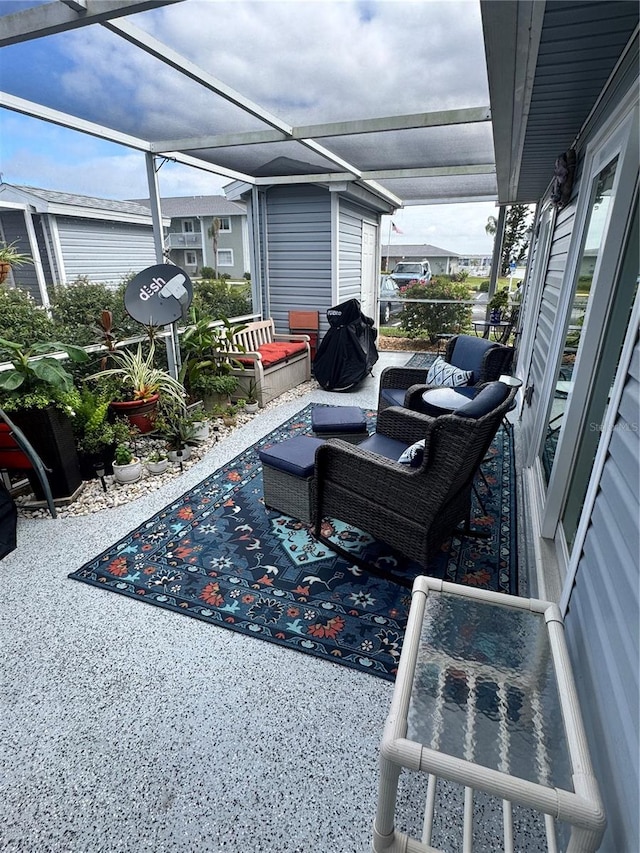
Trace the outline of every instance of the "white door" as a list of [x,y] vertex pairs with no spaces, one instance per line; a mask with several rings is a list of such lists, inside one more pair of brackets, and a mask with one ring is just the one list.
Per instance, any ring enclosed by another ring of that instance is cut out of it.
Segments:
[[361,310],[367,316],[375,319],[376,291],[377,273],[376,269],[377,247],[377,230],[376,226],[363,221],[362,238],[361,271]]

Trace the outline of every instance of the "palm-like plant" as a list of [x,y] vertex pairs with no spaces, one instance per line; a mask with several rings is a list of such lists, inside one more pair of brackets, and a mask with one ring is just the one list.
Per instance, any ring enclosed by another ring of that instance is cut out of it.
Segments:
[[124,385],[129,389],[132,399],[136,401],[145,401],[158,394],[172,400],[179,406],[184,406],[185,393],[182,384],[165,371],[154,366],[153,359],[155,350],[153,343],[146,358],[143,354],[139,343],[136,351],[124,350],[116,350],[109,355],[118,366],[105,369],[91,375],[88,379],[97,379],[103,377],[109,377],[120,378]]

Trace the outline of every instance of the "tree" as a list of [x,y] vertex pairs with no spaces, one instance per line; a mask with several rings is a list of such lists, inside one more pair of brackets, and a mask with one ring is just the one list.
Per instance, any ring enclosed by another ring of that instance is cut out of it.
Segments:
[[[531,213],[527,204],[517,204],[509,207],[506,214],[504,234],[501,254],[500,275],[505,277],[508,273],[511,260],[517,264],[525,258],[528,250],[531,231]],[[486,233],[494,237],[497,230],[497,219],[493,216],[489,216],[485,228]]]
[[215,269],[217,270],[217,260],[218,240],[218,236],[221,225],[221,222],[219,218],[215,217],[211,225],[208,230],[208,236],[212,239],[213,251],[213,261]]

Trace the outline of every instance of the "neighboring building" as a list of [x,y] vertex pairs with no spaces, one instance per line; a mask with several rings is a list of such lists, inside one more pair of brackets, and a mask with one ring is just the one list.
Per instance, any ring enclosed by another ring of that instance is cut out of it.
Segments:
[[[246,207],[243,203],[231,201],[220,195],[205,195],[201,196],[171,197],[160,198],[163,217],[169,218],[170,222],[164,233],[165,250],[172,261],[182,268],[191,276],[198,276],[203,266],[212,268],[220,274],[226,273],[233,279],[242,279],[246,271],[250,273],[249,254],[249,237],[247,223]],[[212,231],[217,220],[217,250],[215,258]],[[149,199],[136,199],[136,203],[149,207]]]
[[71,283],[81,276],[116,287],[127,276],[156,263],[152,222],[148,208],[132,202],[96,198],[26,186],[19,186],[2,183],[0,187],[0,239],[8,243],[17,241],[21,252],[32,255],[35,264],[22,267],[10,274],[9,283],[17,283],[31,294],[37,303],[47,305],[49,301],[48,286]]
[[380,258],[380,222],[382,214],[389,214],[393,208],[385,198],[364,187],[344,182],[335,187],[312,184],[285,184],[263,187],[258,189],[258,209],[254,211],[251,189],[247,183],[235,182],[224,188],[229,197],[245,199],[252,233],[259,235],[258,241],[252,241],[252,259],[253,307],[256,312],[273,318],[279,332],[288,331],[289,310],[319,310],[321,334],[327,330],[326,312],[331,306],[357,297],[366,316],[377,317]]
[[482,277],[489,277],[491,269],[492,257],[485,255],[469,255],[465,256],[460,256],[457,261],[457,267],[459,271],[467,271],[471,276]]
[[391,272],[397,262],[404,261],[420,261],[425,260],[429,261],[431,269],[433,275],[451,274],[457,271],[459,256],[455,253],[427,244],[393,244],[382,246],[382,266]]

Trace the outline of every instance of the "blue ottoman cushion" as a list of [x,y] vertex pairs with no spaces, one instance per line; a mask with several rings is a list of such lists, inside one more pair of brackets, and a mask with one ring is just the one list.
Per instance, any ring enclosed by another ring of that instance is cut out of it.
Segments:
[[366,419],[363,411],[360,407],[346,406],[315,406],[312,411],[312,428],[314,432],[319,434],[340,432],[349,433],[358,433],[366,431]]
[[381,392],[382,400],[383,398],[387,404],[394,406],[403,406],[407,391],[407,389],[382,389]]
[[257,451],[262,463],[302,478],[313,477],[316,449],[325,442],[321,439],[303,435],[291,438],[267,448]]

